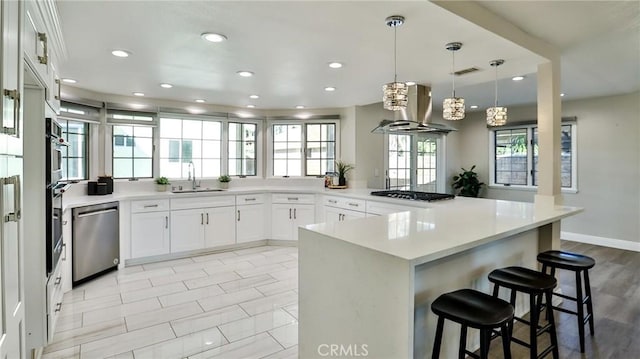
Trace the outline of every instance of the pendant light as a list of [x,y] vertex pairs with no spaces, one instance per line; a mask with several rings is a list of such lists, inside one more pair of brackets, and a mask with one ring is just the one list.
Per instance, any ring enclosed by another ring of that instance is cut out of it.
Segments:
[[408,95],[408,84],[401,82],[397,82],[397,50],[396,52],[397,43],[396,28],[404,23],[405,19],[404,16],[394,15],[386,18],[385,21],[386,25],[394,29],[394,82],[388,83],[383,86],[383,107],[388,110],[397,111],[405,109],[407,105]]
[[459,50],[462,46],[462,43],[458,42],[453,42],[445,45],[447,50],[451,51],[452,55],[452,98],[445,98],[443,102],[443,118],[446,120],[461,120],[465,118],[465,110],[464,99],[460,97],[455,97],[455,51]]
[[499,59],[490,62],[490,66],[495,67],[495,98],[494,107],[491,107],[486,110],[486,118],[488,126],[502,126],[506,124],[507,120],[507,107],[498,107],[498,86],[497,67],[503,64],[505,60]]

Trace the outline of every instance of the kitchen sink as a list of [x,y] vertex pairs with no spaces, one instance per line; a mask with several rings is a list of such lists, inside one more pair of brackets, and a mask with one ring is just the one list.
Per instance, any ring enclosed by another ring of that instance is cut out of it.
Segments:
[[215,188],[200,188],[192,189],[189,188],[185,189],[175,189],[170,192],[175,193],[192,193],[209,192],[213,192],[224,191],[223,189]]

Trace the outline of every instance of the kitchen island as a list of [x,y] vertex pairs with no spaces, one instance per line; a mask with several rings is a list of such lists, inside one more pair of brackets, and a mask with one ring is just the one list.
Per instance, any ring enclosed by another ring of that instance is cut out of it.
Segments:
[[[309,225],[299,231],[299,353],[301,358],[328,357],[413,358],[430,358],[436,321],[430,310],[430,303],[442,293],[461,288],[470,288],[491,292],[486,276],[493,269],[510,265],[517,265],[536,268],[536,253],[551,248],[550,227],[558,224],[561,219],[580,212],[581,208],[556,206],[538,206],[528,203],[458,197],[453,200],[430,203],[428,208],[341,222]],[[441,357],[456,357],[459,326],[446,323]],[[477,346],[477,332],[470,330],[468,346]],[[516,310],[519,315],[529,310],[519,297]]]

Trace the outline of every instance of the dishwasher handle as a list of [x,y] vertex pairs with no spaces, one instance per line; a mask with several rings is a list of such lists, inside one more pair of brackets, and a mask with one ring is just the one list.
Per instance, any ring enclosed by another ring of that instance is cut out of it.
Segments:
[[104,214],[113,212],[117,212],[119,210],[116,208],[111,208],[107,209],[90,212],[87,212],[81,213],[77,215],[77,218],[82,218],[91,216]]

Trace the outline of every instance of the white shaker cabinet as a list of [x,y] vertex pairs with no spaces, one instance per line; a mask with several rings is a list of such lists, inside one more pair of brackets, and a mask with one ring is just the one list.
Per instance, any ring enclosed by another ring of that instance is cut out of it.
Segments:
[[210,197],[194,197],[171,200],[171,253],[202,249],[232,244],[236,244],[236,227],[235,196],[212,196]]
[[272,199],[272,239],[285,240],[298,240],[298,227],[314,223],[315,221],[315,196],[306,194],[273,194]]
[[325,196],[323,200],[324,208],[325,222],[331,223],[365,217],[366,202],[363,200],[332,196]]
[[137,258],[166,254],[170,253],[170,223],[169,200],[148,200],[146,201],[133,201],[131,207],[132,212],[131,231],[131,258]]
[[175,210],[171,212],[171,253],[175,253],[184,251],[200,249],[204,248],[205,213],[203,209],[192,209],[188,210]]
[[205,248],[234,244],[236,243],[236,227],[235,222],[236,216],[234,207],[217,207],[205,209],[204,236],[204,242]]
[[265,216],[266,214],[264,200],[265,194],[252,194],[250,195],[240,195],[236,196],[236,237],[237,243],[242,243],[261,240],[265,239]]

